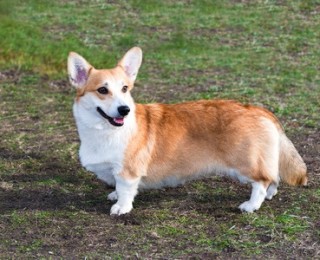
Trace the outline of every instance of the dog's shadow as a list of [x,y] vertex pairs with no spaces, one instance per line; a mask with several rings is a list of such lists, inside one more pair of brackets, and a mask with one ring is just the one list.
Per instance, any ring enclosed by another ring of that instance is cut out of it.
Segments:
[[[9,161],[13,165],[17,165],[16,169],[14,169],[9,172],[2,172],[0,176],[0,214],[9,213],[18,210],[79,210],[108,212],[111,203],[107,202],[106,193],[111,190],[89,173],[84,174],[80,165],[76,162],[73,164],[59,159],[46,156],[41,153],[31,153],[27,154],[15,152],[4,148],[0,150],[0,160]],[[22,162],[24,165],[17,166]],[[35,163],[29,163],[30,161]]]
[[[108,214],[113,203],[107,199],[107,194],[115,189],[107,186],[88,173],[88,186],[93,187],[88,190],[84,189],[82,181],[71,181],[71,176],[67,177],[58,173],[53,176],[53,173],[39,174],[32,174],[2,177],[0,192],[0,214],[9,213],[18,210],[51,210],[55,211],[64,210],[76,211],[81,210],[88,212],[98,212]],[[183,187],[160,189],[162,190],[148,190],[140,192],[135,200],[134,207],[138,210],[143,210],[165,208],[171,207],[176,210],[195,210],[205,214],[213,213],[222,208],[227,211],[234,211],[234,206],[240,200],[236,196],[223,194],[211,196],[204,194],[189,194],[188,185]],[[52,178],[66,180],[63,185],[56,184],[54,185],[50,184]],[[65,186],[73,186],[72,190],[65,189]]]
[[[96,185],[97,189],[92,191],[81,191],[81,185],[73,182],[62,185],[56,184],[50,184],[53,176],[50,172],[49,174],[32,174],[15,176],[12,178],[2,178],[0,190],[0,213],[11,212],[15,210],[20,210],[24,209],[29,210],[74,210],[95,211],[99,211],[107,213],[110,204],[107,200],[106,196],[106,192],[111,189],[98,184]],[[58,174],[54,176],[54,179],[59,178],[63,179],[66,177]],[[64,187],[69,185],[73,187],[71,191]],[[105,188],[105,192],[101,191]]]
[[[58,159],[43,160],[39,171],[34,171],[27,168],[25,173],[3,174],[0,177],[0,214],[6,214],[18,210],[48,210],[53,211],[66,210],[75,211],[82,210],[88,212],[98,212],[108,214],[113,203],[107,199],[107,194],[113,191],[115,188],[107,186],[90,173],[84,173],[80,165],[76,163],[72,168],[68,167]],[[244,201],[249,194],[249,190],[240,196],[236,195],[232,192],[222,193],[212,193],[205,191],[199,191],[191,184],[189,183],[184,186],[157,190],[148,190],[140,192],[135,200],[134,207],[138,210],[145,210],[171,207],[175,210],[195,210],[205,214],[210,214],[221,210],[234,212],[236,205],[240,200]],[[227,189],[230,184],[223,180],[210,184],[205,179],[202,184],[207,185],[207,189],[215,189],[223,186]],[[18,161],[26,155],[15,155],[14,157],[9,157],[14,161]],[[5,158],[6,154],[2,153],[0,157]],[[42,159],[35,155],[31,155],[38,159]]]

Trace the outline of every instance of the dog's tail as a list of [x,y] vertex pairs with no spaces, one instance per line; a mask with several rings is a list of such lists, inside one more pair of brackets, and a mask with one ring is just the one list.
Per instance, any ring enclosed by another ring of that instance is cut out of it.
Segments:
[[307,168],[303,160],[296,149],[293,144],[283,132],[280,137],[280,148],[279,169],[279,173],[282,180],[290,185],[303,185],[303,186],[307,185],[308,178],[307,177]]

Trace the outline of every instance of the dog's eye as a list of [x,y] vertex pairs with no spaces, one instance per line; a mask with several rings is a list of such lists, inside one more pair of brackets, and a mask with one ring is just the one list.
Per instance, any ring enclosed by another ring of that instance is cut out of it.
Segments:
[[101,94],[105,94],[104,95],[108,94],[108,89],[105,87],[101,87],[96,90]]
[[127,87],[126,85],[122,87],[122,92],[125,93],[126,93],[128,89],[128,85]]

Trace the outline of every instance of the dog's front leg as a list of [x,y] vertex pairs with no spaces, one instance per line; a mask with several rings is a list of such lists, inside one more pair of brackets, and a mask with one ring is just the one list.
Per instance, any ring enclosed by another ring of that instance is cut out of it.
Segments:
[[116,181],[116,185],[117,203],[112,206],[110,214],[113,215],[120,215],[128,213],[132,210],[133,206],[132,204],[134,200],[134,197],[137,195],[138,191],[138,187],[140,180],[140,178],[131,179],[127,179],[123,177],[120,175],[116,175],[115,177]]

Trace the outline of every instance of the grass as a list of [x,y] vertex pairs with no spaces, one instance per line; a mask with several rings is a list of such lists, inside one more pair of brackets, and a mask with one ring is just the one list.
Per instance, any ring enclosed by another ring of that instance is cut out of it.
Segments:
[[[0,2],[0,136],[0,258],[110,258],[114,259],[133,258],[284,258],[319,258],[319,209],[320,202],[319,179],[320,107],[319,49],[320,2],[315,0],[303,1],[134,1],[74,1],[5,0]],[[177,102],[193,99],[226,98],[263,106],[271,110],[280,118],[287,132],[306,161],[310,175],[310,186],[305,189],[281,186],[278,195],[254,214],[241,214],[235,208],[250,196],[249,187],[216,177],[205,181],[197,181],[176,189],[154,190],[142,193],[136,199],[133,212],[126,216],[115,218],[108,215],[111,205],[105,195],[112,190],[82,168],[78,160],[79,143],[71,109],[75,92],[66,80],[66,58],[69,51],[75,51],[87,58],[97,68],[112,67],[130,47],[139,45],[144,50],[144,59],[133,94],[137,102]]]

